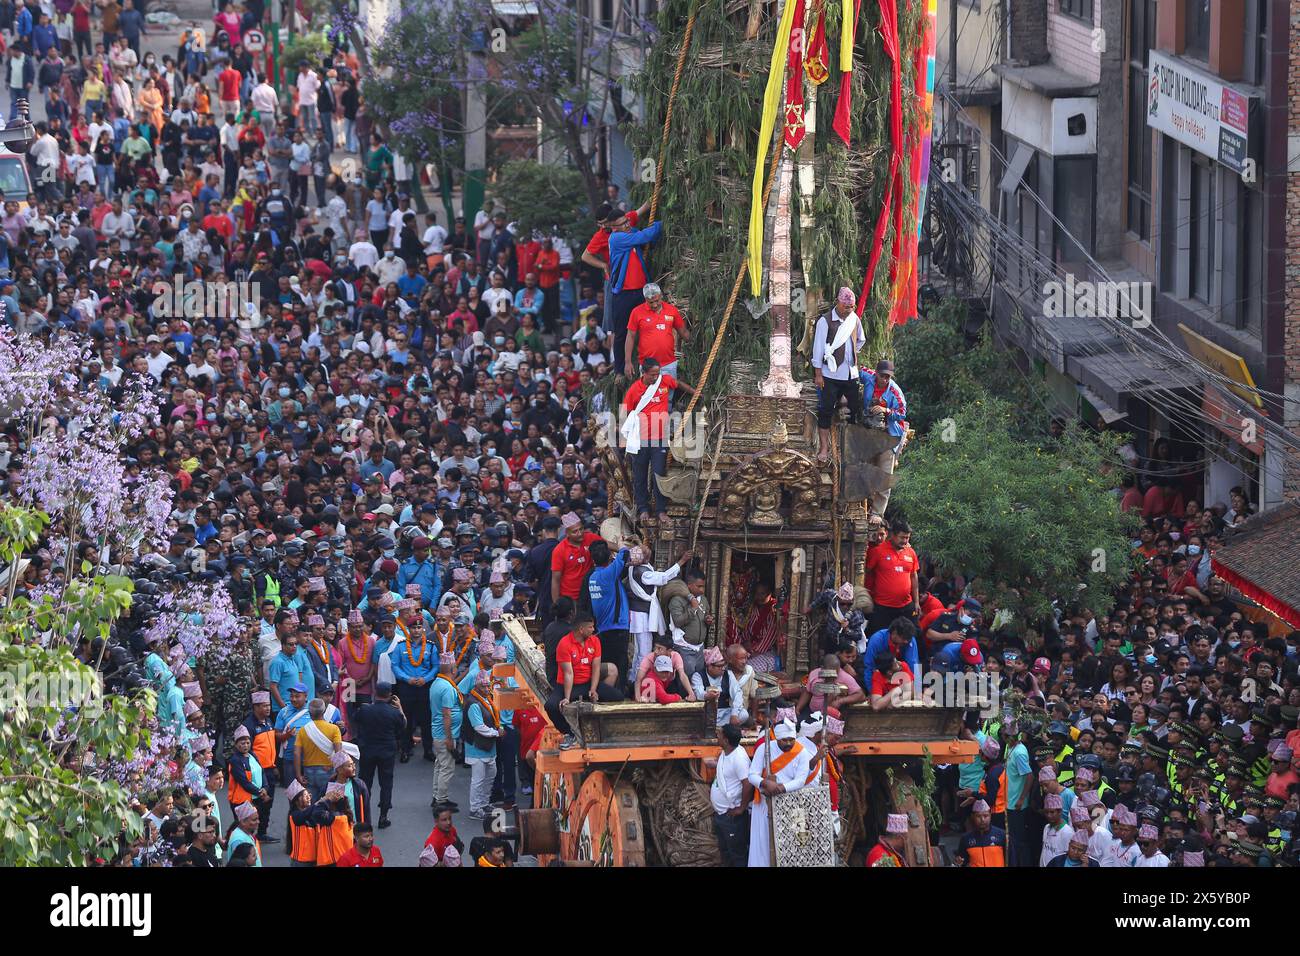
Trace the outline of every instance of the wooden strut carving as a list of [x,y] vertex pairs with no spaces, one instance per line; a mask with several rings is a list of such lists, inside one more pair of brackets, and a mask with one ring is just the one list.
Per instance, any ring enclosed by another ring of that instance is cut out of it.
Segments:
[[746,507],[751,498],[759,497],[757,526],[770,525],[770,501],[766,500],[774,485],[783,487],[791,493],[790,523],[796,526],[812,524],[822,519],[822,509],[819,503],[821,471],[813,458],[785,446],[778,438],[785,428],[779,428],[777,444],[767,450],[752,456],[728,477],[719,499],[717,523],[721,528],[739,529],[746,520]]
[[637,764],[632,773],[632,780],[640,796],[641,807],[649,818],[649,841],[658,855],[658,864],[675,867],[691,866],[718,867],[722,863],[712,822],[713,814],[708,785],[690,772],[687,760]]

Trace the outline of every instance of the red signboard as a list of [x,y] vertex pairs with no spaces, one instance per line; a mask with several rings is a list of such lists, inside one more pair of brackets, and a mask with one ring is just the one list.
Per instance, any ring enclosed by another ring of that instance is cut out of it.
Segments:
[[1248,410],[1244,404],[1235,401],[1225,402],[1212,385],[1205,385],[1203,397],[1203,410],[1215,426],[1225,435],[1256,456],[1262,456],[1264,449],[1262,438],[1263,428],[1256,415],[1263,415],[1262,409],[1256,414],[1254,410]]

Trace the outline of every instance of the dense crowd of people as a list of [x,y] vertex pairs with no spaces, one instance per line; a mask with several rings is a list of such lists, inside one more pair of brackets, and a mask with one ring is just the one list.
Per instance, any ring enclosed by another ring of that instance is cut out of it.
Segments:
[[[133,0],[34,4],[0,2],[12,112],[38,83],[46,115],[26,156],[32,189],[5,181],[0,296],[8,329],[46,344],[77,336],[89,346],[78,382],[115,400],[141,384],[156,396],[161,420],[128,443],[129,468],[163,467],[173,494],[164,549],[102,555],[136,579],[132,609],[116,626],[109,685],[157,693],[163,781],[134,794],[144,827],[110,862],[122,865],[263,865],[274,821],[293,866],[382,866],[376,832],[390,827],[395,776],[415,758],[433,763],[432,823],[421,866],[509,866],[514,850],[489,834],[460,839],[451,787],[461,765],[470,777],[467,817],[479,824],[531,794],[536,749],[549,722],[566,750],[580,744],[565,715],[575,702],[716,700],[720,751],[711,792],[720,851],[728,865],[769,865],[766,796],[824,781],[837,801],[839,740],[847,707],[891,708],[926,669],[991,673],[1010,707],[994,720],[967,719],[980,756],[939,770],[937,797],[955,863],[971,866],[1294,865],[1299,783],[1297,636],[1256,619],[1211,570],[1211,556],[1249,504],[1234,500],[1231,515],[1184,500],[1160,477],[1115,492],[1144,522],[1134,548],[1145,563],[1102,618],[1067,604],[1031,629],[1009,627],[980,582],[935,575],[883,493],[874,499],[865,579],[820,582],[815,653],[823,662],[774,713],[754,699],[762,675],[785,671],[789,599],[767,568],[737,564],[726,609],[709,606],[702,565],[691,551],[656,569],[648,541],[604,538],[613,477],[600,444],[617,434],[642,531],[668,520],[662,491],[669,408],[692,388],[676,372],[691,326],[654,282],[644,254],[664,230],[609,190],[591,241],[577,257],[559,237],[523,234],[496,205],[446,223],[411,208],[420,181],[368,118],[352,54],[338,48],[276,89],[239,37],[263,23],[263,3],[221,3],[210,36],[188,29],[173,56],[140,50],[145,21]],[[907,440],[906,402],[889,360],[858,368],[861,322],[846,288],[816,327],[813,366],[822,459],[839,406],[897,439],[878,464],[890,471]],[[193,582],[224,586],[240,627],[230,647],[195,657],[156,624],[171,594]],[[504,616],[533,617],[553,690],[542,710],[500,710],[492,667],[515,659]],[[94,540],[60,553],[46,535],[17,570],[19,591],[37,592],[62,580],[67,555],[99,556]],[[866,864],[906,866],[907,817],[890,814]],[[1,454],[9,493],[21,496],[27,436],[11,429]],[[601,434],[602,384],[623,375],[622,422]],[[105,669],[104,644],[83,640],[78,655]],[[360,158],[360,181],[345,177],[337,153]]]

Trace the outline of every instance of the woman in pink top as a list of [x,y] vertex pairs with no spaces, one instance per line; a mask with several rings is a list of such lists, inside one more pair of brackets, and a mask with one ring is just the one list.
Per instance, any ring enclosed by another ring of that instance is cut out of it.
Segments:
[[691,701],[695,700],[689,675],[685,673],[682,657],[672,649],[671,638],[666,635],[656,635],[653,639],[652,650],[650,654],[643,657],[635,675],[634,688],[639,689],[653,665],[654,659],[659,656],[670,656],[673,664],[673,671],[681,685],[687,691],[684,700]]

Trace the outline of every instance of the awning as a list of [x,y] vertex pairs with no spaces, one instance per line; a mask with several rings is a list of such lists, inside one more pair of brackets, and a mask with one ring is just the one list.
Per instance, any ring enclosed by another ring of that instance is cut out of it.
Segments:
[[1119,420],[1126,417],[1126,413],[1117,410],[1108,404],[1091,389],[1086,386],[1076,384],[1076,388],[1081,396],[1095,409],[1102,420],[1107,426]]
[[1288,503],[1250,518],[1226,539],[1226,543],[1212,556],[1212,570],[1245,596],[1282,619],[1294,628],[1300,629],[1300,576],[1295,569],[1300,568],[1300,505]]
[[1029,164],[1035,154],[1035,149],[1023,143],[1017,143],[1015,152],[1008,163],[1006,171],[999,184],[999,188],[1002,192],[1012,194],[1018,189]]
[[1066,373],[1077,382],[1088,387],[1114,408],[1125,407],[1125,397],[1191,386],[1180,381],[1181,371],[1170,362],[1150,355],[1136,355],[1127,351],[1117,351],[1096,355],[1070,355],[1066,357]]

